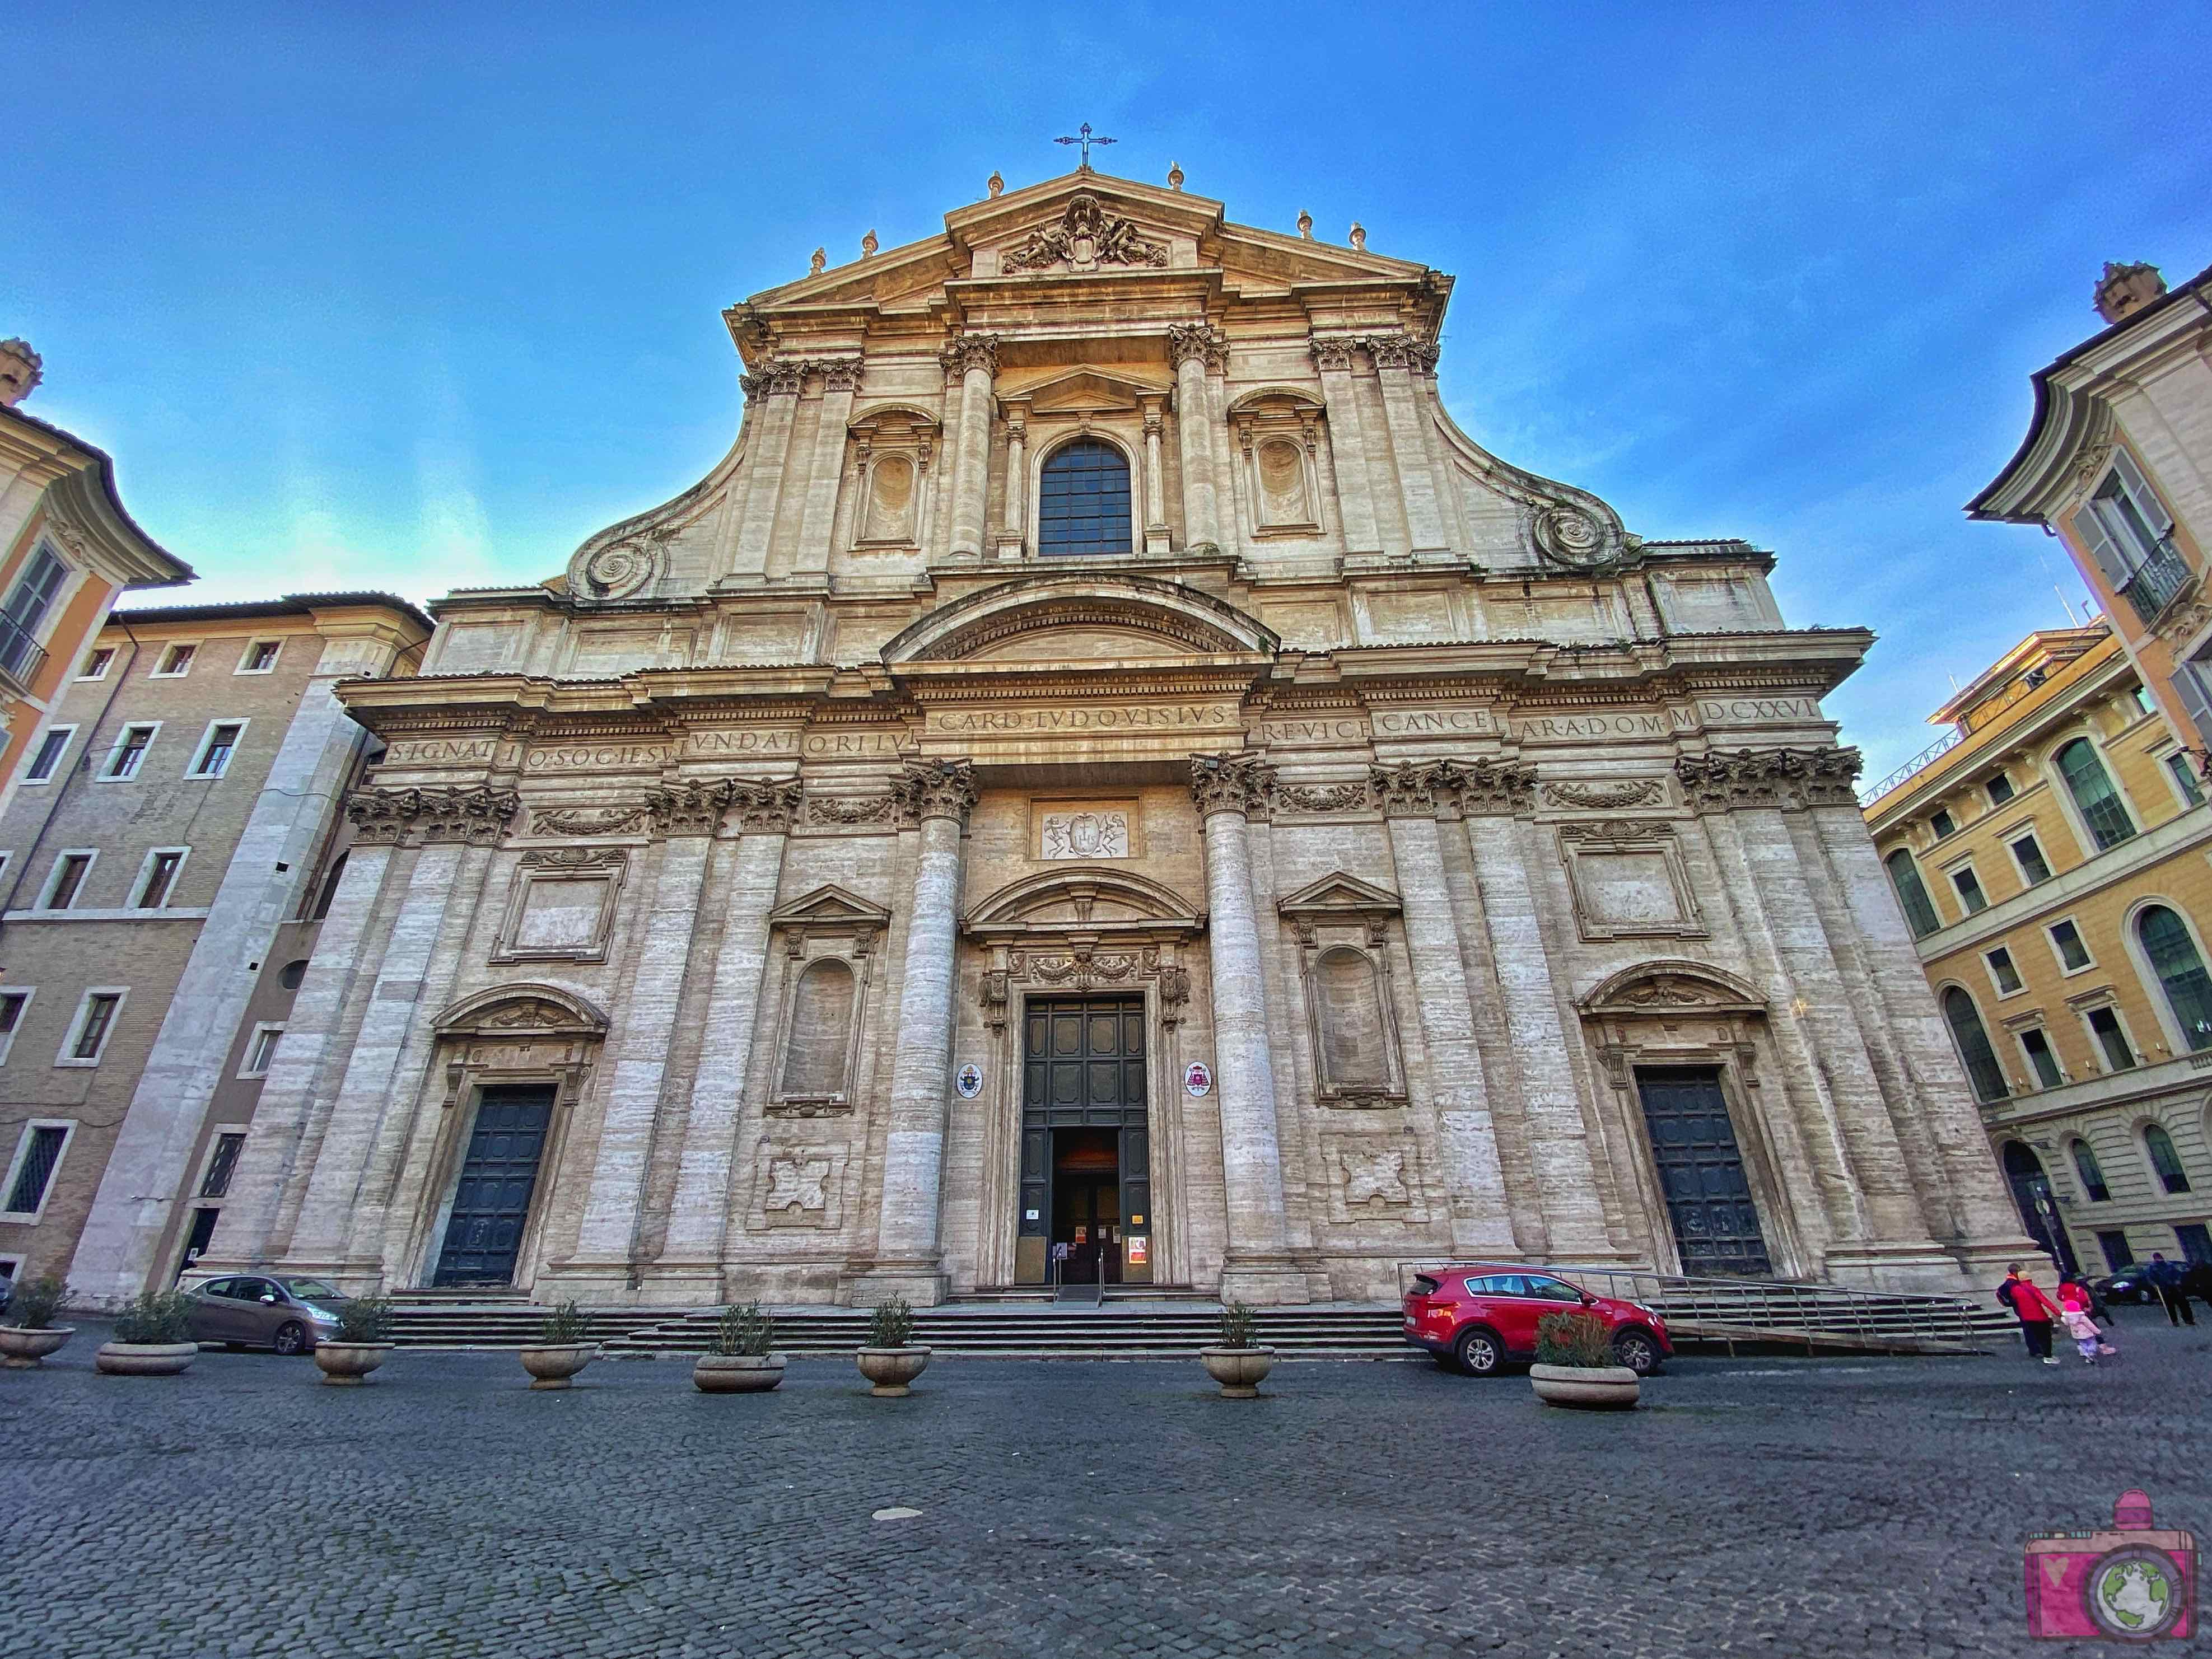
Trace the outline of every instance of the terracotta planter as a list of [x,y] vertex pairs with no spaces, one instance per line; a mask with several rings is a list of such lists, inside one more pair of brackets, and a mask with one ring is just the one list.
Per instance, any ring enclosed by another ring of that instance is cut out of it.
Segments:
[[361,1343],[327,1340],[318,1344],[312,1352],[316,1365],[324,1374],[321,1381],[326,1385],[361,1386],[368,1374],[380,1366],[395,1345],[388,1342]]
[[95,1351],[95,1367],[100,1373],[125,1376],[166,1376],[179,1374],[188,1369],[198,1353],[198,1344],[191,1341],[171,1344],[145,1344],[109,1341]]
[[931,1351],[927,1346],[909,1346],[899,1347],[860,1347],[855,1360],[861,1373],[872,1384],[872,1394],[878,1397],[904,1397],[910,1392],[909,1384],[928,1366]]
[[522,1365],[533,1379],[529,1387],[537,1390],[563,1389],[571,1386],[570,1379],[582,1370],[597,1355],[596,1343],[584,1343],[573,1345],[526,1346],[519,1351]]
[[775,1389],[783,1379],[787,1357],[779,1354],[762,1356],[708,1353],[699,1356],[694,1364],[693,1380],[699,1391],[712,1393],[763,1392]]
[[22,1328],[0,1325],[0,1363],[9,1368],[28,1368],[39,1366],[46,1357],[59,1350],[75,1333],[75,1328],[66,1327]]
[[1231,1399],[1250,1399],[1258,1397],[1258,1385],[1276,1363],[1273,1349],[1261,1346],[1244,1349],[1208,1347],[1201,1350],[1200,1358],[1212,1378],[1219,1384],[1222,1397]]
[[1585,1409],[1629,1409],[1638,1406],[1640,1390],[1638,1373],[1625,1366],[1595,1368],[1558,1366],[1539,1364],[1531,1366],[1529,1373],[1533,1391],[1539,1399],[1549,1405]]

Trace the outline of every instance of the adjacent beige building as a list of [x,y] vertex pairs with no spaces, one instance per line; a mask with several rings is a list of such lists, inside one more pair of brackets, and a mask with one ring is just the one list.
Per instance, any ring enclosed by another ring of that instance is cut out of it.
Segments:
[[1952,731],[1869,799],[1867,815],[2026,1227],[2065,1270],[2103,1273],[2159,1250],[2178,1259],[2212,1260],[2212,992],[2203,927],[2212,921],[2212,821],[2193,757],[2176,741],[2119,638],[2102,620],[2092,626],[2033,634],[1933,716]]
[[1413,260],[1230,222],[1217,201],[1082,172],[957,209],[937,235],[799,278],[727,312],[749,403],[732,450],[696,487],[591,538],[545,583],[449,595],[419,676],[343,679],[337,696],[386,749],[347,807],[356,840],[255,1112],[204,1268],[279,1262],[359,1287],[509,1286],[592,1302],[922,1301],[1098,1276],[1279,1303],[1395,1294],[1407,1258],[1499,1257],[1947,1289],[1988,1282],[2026,1243],[1851,789],[1857,766],[1819,703],[1868,648],[1865,631],[1789,628],[1766,583],[1772,556],[1737,540],[1644,541],[1597,497],[1492,455],[1444,414],[1433,378],[1451,279]]
[[345,716],[331,690],[340,679],[410,672],[431,625],[413,606],[379,593],[118,611],[75,659],[44,723],[32,732],[0,829],[0,1261],[28,1274],[64,1273],[80,1297],[110,1302],[167,1282],[208,1241],[349,837],[338,805],[374,740]]

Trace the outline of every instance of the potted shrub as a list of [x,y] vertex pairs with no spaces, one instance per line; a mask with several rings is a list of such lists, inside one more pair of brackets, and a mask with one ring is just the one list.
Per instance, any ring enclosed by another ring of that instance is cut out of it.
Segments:
[[575,1301],[572,1298],[556,1305],[544,1322],[539,1343],[520,1350],[521,1364],[532,1378],[532,1389],[563,1389],[571,1386],[570,1380],[596,1356],[596,1345],[586,1340],[586,1322]]
[[1221,1337],[1218,1345],[1202,1349],[1200,1357],[1211,1377],[1220,1385],[1221,1397],[1231,1399],[1256,1399],[1260,1383],[1275,1363],[1274,1350],[1256,1343],[1256,1318],[1253,1308],[1241,1302],[1232,1302],[1222,1307],[1220,1319]]
[[696,1387],[703,1392],[752,1392],[773,1390],[782,1382],[787,1358],[771,1352],[775,1335],[773,1321],[756,1303],[731,1306],[719,1320],[710,1350],[696,1359],[693,1377]]
[[312,1354],[326,1385],[362,1386],[368,1374],[380,1366],[394,1346],[389,1339],[392,1319],[392,1302],[384,1297],[362,1297],[345,1300],[337,1307],[336,1335],[316,1345]]
[[127,1305],[115,1319],[112,1339],[95,1351],[96,1370],[111,1375],[144,1376],[176,1375],[188,1369],[199,1351],[190,1333],[194,1302],[185,1292],[173,1291],[145,1292]]
[[0,1323],[0,1358],[9,1368],[33,1368],[63,1346],[74,1333],[74,1328],[52,1324],[53,1318],[67,1298],[66,1285],[60,1279],[50,1276],[18,1285],[6,1310],[7,1323]]
[[930,1348],[913,1343],[915,1323],[913,1310],[902,1297],[895,1296],[873,1310],[867,1343],[858,1350],[856,1358],[860,1371],[872,1384],[871,1393],[877,1397],[903,1397],[910,1392],[909,1384],[925,1370],[930,1359]]
[[1560,1313],[1544,1316],[1538,1324],[1537,1362],[1529,1370],[1533,1390],[1540,1400],[1554,1406],[1597,1409],[1633,1408],[1639,1401],[1639,1380],[1634,1370],[1618,1363],[1607,1322],[1585,1313]]

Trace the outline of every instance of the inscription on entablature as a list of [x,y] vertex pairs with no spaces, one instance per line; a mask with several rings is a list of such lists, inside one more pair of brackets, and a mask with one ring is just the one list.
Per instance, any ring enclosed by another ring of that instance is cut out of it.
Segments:
[[1318,716],[1311,718],[1283,718],[1261,721],[1255,731],[1262,742],[1280,745],[1317,744],[1364,741],[1368,736],[1367,721],[1357,716]]
[[1489,708],[1476,707],[1444,707],[1427,708],[1391,708],[1373,710],[1370,716],[1377,738],[1503,735],[1504,727],[1496,714]]
[[1665,710],[1521,717],[1513,721],[1513,736],[1521,742],[1583,741],[1609,738],[1664,738],[1698,729],[1694,717],[1686,710]]
[[1779,697],[1743,697],[1700,700],[1698,708],[1704,720],[1709,724],[1729,725],[1768,722],[1794,723],[1821,720],[1822,716],[1816,699],[1805,696],[1783,696]]
[[563,744],[532,750],[524,759],[524,770],[536,775],[596,771],[625,771],[662,767],[679,758],[678,746],[662,742]]
[[488,763],[495,758],[498,739],[491,736],[475,738],[441,738],[398,740],[389,744],[380,763],[386,767]]
[[933,732],[972,735],[1054,735],[1072,732],[1199,730],[1222,730],[1232,725],[1237,718],[1231,708],[1221,704],[1169,703],[1137,705],[980,709],[932,709],[927,715],[927,728]]
[[894,757],[903,752],[901,734],[892,732],[868,731],[861,732],[809,732],[803,736],[803,754],[811,758],[850,758]]
[[789,730],[740,728],[716,730],[695,730],[689,733],[690,753],[695,757],[741,755],[791,756],[799,752],[799,733]]

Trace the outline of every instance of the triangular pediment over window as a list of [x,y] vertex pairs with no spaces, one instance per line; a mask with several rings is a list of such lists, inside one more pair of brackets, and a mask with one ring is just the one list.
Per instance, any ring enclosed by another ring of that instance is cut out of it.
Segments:
[[1399,896],[1340,871],[1322,878],[1279,901],[1278,912],[1286,918],[1312,921],[1331,919],[1364,920],[1400,914],[1402,907]]
[[889,922],[890,911],[835,884],[825,884],[772,911],[769,919],[771,927],[801,927],[812,933],[879,930]]

